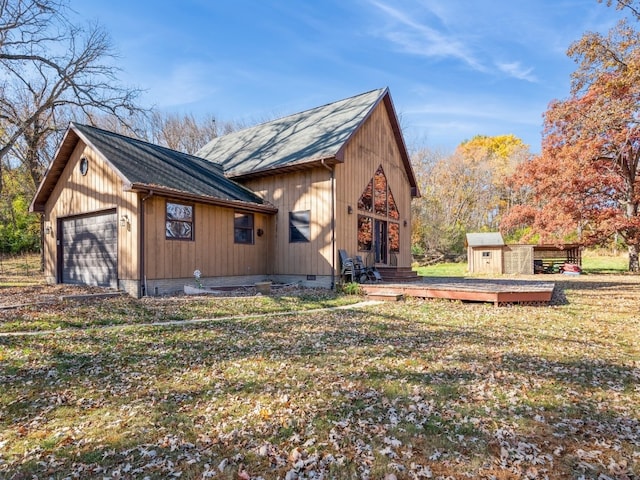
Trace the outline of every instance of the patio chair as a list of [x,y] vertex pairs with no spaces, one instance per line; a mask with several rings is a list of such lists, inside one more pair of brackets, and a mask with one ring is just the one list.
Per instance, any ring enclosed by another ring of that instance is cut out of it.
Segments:
[[341,276],[345,278],[345,280],[350,279],[351,282],[365,283],[368,279],[367,270],[360,256],[356,256],[352,259],[345,250],[339,248],[339,252],[341,264]]
[[375,282],[382,281],[382,277],[378,271],[374,266],[370,267],[366,267],[361,256],[354,256],[354,264],[359,266],[360,269],[359,280],[360,283],[371,282]]
[[353,259],[349,257],[348,253],[344,249],[339,249],[339,253],[341,265],[341,275],[346,281],[349,277],[351,282],[353,282],[355,277],[355,268]]

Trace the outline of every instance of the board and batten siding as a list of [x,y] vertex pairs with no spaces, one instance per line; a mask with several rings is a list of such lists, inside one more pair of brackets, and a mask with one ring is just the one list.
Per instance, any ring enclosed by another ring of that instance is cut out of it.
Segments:
[[[55,283],[58,279],[57,270],[57,242],[59,238],[58,221],[70,217],[97,213],[115,209],[118,219],[125,215],[131,220],[125,228],[118,226],[117,243],[118,280],[127,283],[126,289],[139,280],[139,269],[138,246],[139,232],[136,220],[138,209],[138,197],[136,193],[125,191],[123,181],[113,169],[91,148],[80,141],[76,146],[45,206],[43,219],[46,225],[51,226],[51,234],[44,234],[44,268],[45,276],[50,283]],[[82,175],[79,168],[79,162],[84,156],[88,161],[88,169],[86,175]]]
[[[346,146],[344,163],[336,165],[336,234],[337,248],[347,250],[350,255],[359,255],[366,257],[369,252],[358,252],[358,200],[381,164],[399,211],[400,251],[397,255],[397,267],[411,267],[411,187],[384,103],[381,102]],[[367,211],[366,216],[386,220],[386,218]],[[349,205],[353,213],[348,213]]]
[[469,272],[474,273],[503,274],[503,246],[478,246],[476,247],[468,247],[468,258]]
[[[203,278],[222,277],[264,276],[269,273],[272,260],[270,238],[272,230],[272,219],[270,215],[254,213],[254,244],[235,244],[234,239],[234,209],[224,207],[174,200],[158,196],[151,196],[144,201],[145,248],[144,273],[147,281],[171,279],[183,279],[193,284],[193,272],[199,269]],[[182,204],[194,205],[194,241],[170,239],[166,239],[166,201]],[[260,237],[256,233],[259,228],[265,233]]]
[[[242,182],[265,200],[278,208],[274,237],[273,266],[272,275],[308,275],[331,276],[333,266],[331,237],[332,201],[331,170],[321,167],[247,180]],[[289,243],[289,212],[305,211],[310,210],[310,242]]]

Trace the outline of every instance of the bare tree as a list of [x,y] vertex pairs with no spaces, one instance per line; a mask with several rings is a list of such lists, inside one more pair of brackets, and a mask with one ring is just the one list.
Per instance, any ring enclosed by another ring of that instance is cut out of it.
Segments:
[[0,168],[11,158],[27,167],[36,186],[49,158],[43,158],[42,149],[52,135],[67,127],[59,121],[59,117],[66,117],[75,110],[90,118],[98,112],[110,115],[126,123],[130,115],[143,111],[135,103],[140,91],[122,86],[116,81],[119,71],[114,62],[116,56],[107,33],[95,23],[86,30],[75,26],[68,20],[70,13],[67,3],[62,0],[0,0],[0,98]]
[[181,151],[186,153],[193,154],[205,145],[209,141],[218,136],[218,127],[215,117],[211,116],[199,121],[191,114],[182,115],[171,113],[162,113],[158,111],[154,111],[150,118],[149,132],[148,135],[150,142],[165,146],[174,150]]

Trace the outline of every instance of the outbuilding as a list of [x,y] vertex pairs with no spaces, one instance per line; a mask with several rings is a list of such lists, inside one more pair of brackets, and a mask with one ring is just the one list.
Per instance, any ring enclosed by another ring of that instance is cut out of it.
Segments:
[[582,246],[578,244],[505,244],[502,235],[498,232],[487,232],[485,233],[468,233],[466,237],[468,264],[469,273],[508,274],[560,273],[564,268],[567,263],[581,268],[581,259]]

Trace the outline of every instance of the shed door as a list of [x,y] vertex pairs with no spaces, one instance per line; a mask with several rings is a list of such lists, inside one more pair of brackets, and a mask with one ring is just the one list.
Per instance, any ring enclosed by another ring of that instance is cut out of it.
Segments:
[[62,283],[117,287],[117,217],[115,211],[110,211],[92,215],[67,219],[62,220],[62,240],[61,251],[62,255],[61,278]]

